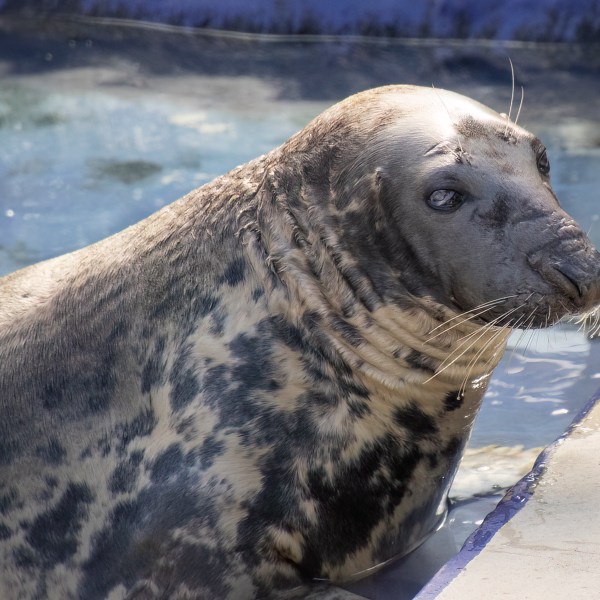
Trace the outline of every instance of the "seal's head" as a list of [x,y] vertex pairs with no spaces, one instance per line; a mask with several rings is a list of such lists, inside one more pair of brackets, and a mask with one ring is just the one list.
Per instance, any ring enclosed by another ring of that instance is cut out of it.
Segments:
[[326,119],[317,119],[313,126],[338,148],[329,180],[334,192],[335,218],[340,220],[341,243],[361,247],[360,260],[381,294],[393,297],[396,279],[414,296],[430,296],[443,305],[462,312],[482,306],[480,318],[488,322],[516,327],[539,327],[549,325],[569,313],[584,313],[600,303],[600,256],[579,226],[562,209],[550,184],[550,166],[544,145],[534,135],[478,102],[448,91],[407,86],[391,86],[356,95],[325,113]]

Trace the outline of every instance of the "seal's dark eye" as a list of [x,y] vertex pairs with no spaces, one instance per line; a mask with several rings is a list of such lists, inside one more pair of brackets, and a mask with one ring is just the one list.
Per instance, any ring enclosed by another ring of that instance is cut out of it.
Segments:
[[464,196],[454,190],[442,189],[433,192],[428,198],[427,202],[430,207],[437,210],[450,212],[459,208],[464,203]]
[[544,151],[538,156],[537,163],[537,167],[539,172],[543,175],[547,175],[550,170],[550,164],[547,155],[546,150],[542,150]]

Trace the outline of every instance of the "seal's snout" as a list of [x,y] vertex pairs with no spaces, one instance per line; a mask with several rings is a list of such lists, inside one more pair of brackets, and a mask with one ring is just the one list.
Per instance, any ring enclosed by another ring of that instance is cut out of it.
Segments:
[[562,295],[569,300],[573,308],[578,312],[586,311],[600,304],[600,253],[592,248],[581,257],[580,253],[557,260],[553,260],[542,254],[538,254],[530,259],[530,264],[543,278],[546,282],[550,284]]
[[576,298],[586,307],[600,303],[600,254],[596,251],[590,263],[590,269],[583,270],[579,264],[562,263],[554,267],[564,278],[569,280],[570,284],[576,289],[577,293]]
[[600,303],[600,254],[595,252],[594,260],[589,270],[584,271],[578,265],[567,262],[553,266],[566,283],[566,288],[572,293],[567,295],[583,310],[590,308]]

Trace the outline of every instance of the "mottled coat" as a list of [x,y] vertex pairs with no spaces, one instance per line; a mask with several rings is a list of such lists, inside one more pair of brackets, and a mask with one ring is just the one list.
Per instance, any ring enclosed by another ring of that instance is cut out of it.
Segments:
[[[558,206],[537,166],[536,141],[529,133],[471,101],[449,93],[392,86],[359,95],[331,109],[282,146],[199,189],[138,224],[93,246],[28,268],[0,280],[0,595],[3,599],[236,598],[266,597],[315,578],[343,580],[416,546],[442,518],[447,492],[490,374],[500,358],[509,329],[495,325],[542,325],[598,302],[598,254]],[[459,212],[439,214],[424,202],[434,189],[448,189],[451,177],[488,193],[461,223]],[[586,279],[576,294],[559,275],[545,276],[533,259],[542,251],[560,257],[566,248],[576,248]],[[529,188],[516,209],[511,193],[536,176]],[[502,270],[505,263],[518,273],[513,277]]]

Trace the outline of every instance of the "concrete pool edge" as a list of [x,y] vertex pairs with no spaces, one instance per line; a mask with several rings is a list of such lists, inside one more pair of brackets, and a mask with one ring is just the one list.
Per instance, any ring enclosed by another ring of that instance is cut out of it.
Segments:
[[[449,595],[444,593],[450,590],[458,577],[477,579],[477,573],[467,573],[467,568],[472,561],[480,556],[485,561],[485,557],[481,556],[501,529],[511,522],[536,494],[536,489],[542,481],[560,446],[580,429],[583,423],[595,410],[600,413],[600,389],[598,389],[574,419],[564,433],[542,451],[530,472],[509,490],[493,511],[486,517],[481,525],[468,538],[459,553],[448,561],[427,584],[415,598],[415,600],[432,600],[442,595],[452,597],[452,590]],[[595,437],[600,439],[600,433],[596,431]]]

